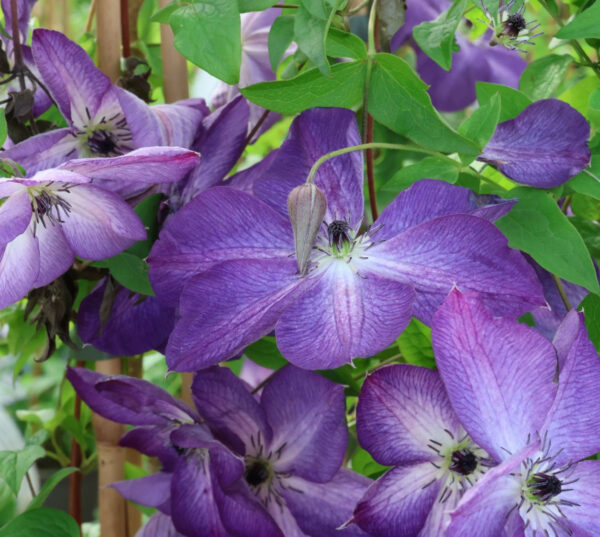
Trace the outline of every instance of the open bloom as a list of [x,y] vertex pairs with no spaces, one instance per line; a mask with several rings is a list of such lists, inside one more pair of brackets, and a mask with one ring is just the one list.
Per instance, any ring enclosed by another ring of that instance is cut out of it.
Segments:
[[437,363],[454,410],[471,438],[501,464],[493,468],[464,495],[446,531],[448,537],[471,535],[486,537],[553,535],[560,537],[600,535],[600,464],[596,461],[579,461],[600,451],[600,359],[587,335],[582,314],[572,310],[560,326],[552,344],[534,330],[511,319],[493,317],[477,296],[453,290],[434,318],[432,334]]
[[379,463],[394,467],[376,481],[359,502],[351,522],[357,524],[374,537],[439,537],[450,520],[448,513],[454,509],[465,491],[481,478],[493,463],[485,451],[476,445],[464,431],[450,404],[443,384],[437,372],[425,368],[402,364],[385,367],[368,376],[362,388],[357,410],[357,430],[359,442]]
[[353,507],[370,482],[367,478],[340,468],[347,444],[347,434],[343,388],[314,373],[298,370],[289,365],[277,373],[264,389],[259,401],[250,392],[246,385],[228,370],[215,367],[196,374],[192,390],[198,414],[150,383],[126,377],[108,377],[78,368],[68,370],[68,377],[77,391],[93,410],[110,419],[136,425],[124,438],[122,444],[159,457],[163,463],[163,470],[158,474],[113,485],[128,499],[157,508],[162,512],[150,524],[191,537],[214,535],[220,537],[288,537],[292,536],[327,537],[342,536],[367,537],[356,527],[340,531],[336,529],[350,516]]
[[[194,152],[173,148],[146,148],[123,157],[104,159],[99,164],[94,158],[87,168],[85,160],[68,163],[61,167],[42,171],[26,178],[17,177],[0,179],[0,197],[7,198],[0,208],[0,304],[1,308],[23,297],[30,289],[46,285],[68,270],[76,256],[93,260],[108,258],[117,254],[137,241],[147,238],[145,228],[131,207],[117,194],[92,183],[96,177],[106,184],[136,183],[148,186],[168,174],[170,180],[177,180],[197,164],[199,158]],[[140,167],[144,167],[144,174],[140,174]]]
[[[70,159],[81,157],[112,157],[124,154],[136,148],[163,145],[193,139],[206,110],[193,101],[183,105],[163,105],[156,114],[142,101],[132,94],[112,84],[107,76],[102,73],[83,49],[59,32],[43,29],[36,29],[33,34],[32,45],[34,59],[46,86],[52,95],[68,124],[66,127],[31,137],[6,151],[3,155],[21,164],[29,175],[37,171],[53,167]],[[174,128],[179,131],[176,141],[167,136]]]
[[527,65],[517,52],[501,47],[490,47],[485,37],[473,42],[458,33],[455,38],[461,50],[454,53],[451,71],[446,71],[420,49],[411,39],[413,28],[422,22],[434,20],[443,12],[450,7],[451,3],[445,0],[421,0],[417,2],[412,2],[407,6],[405,23],[392,39],[391,46],[393,51],[410,41],[416,49],[417,70],[421,78],[430,86],[428,91],[435,107],[441,111],[448,112],[460,110],[474,102],[476,98],[475,85],[477,81],[492,82],[517,88],[521,74]]
[[305,276],[298,273],[291,225],[287,216],[287,197],[293,188],[303,183],[313,162],[325,152],[359,141],[353,112],[339,109],[313,109],[296,118],[289,143],[280,149],[266,175],[253,184],[253,190],[263,201],[232,188],[216,187],[197,196],[167,223],[150,255],[151,279],[158,298],[174,301],[181,292],[179,320],[167,345],[167,361],[172,370],[195,370],[236,355],[249,344],[275,329],[279,349],[288,360],[302,368],[334,368],[351,361],[353,357],[373,355],[393,342],[414,315],[427,323],[453,283],[484,293],[487,302],[499,313],[518,315],[544,301],[533,271],[518,252],[509,249],[503,235],[484,217],[495,218],[511,205],[478,207],[470,190],[435,181],[422,181],[399,195],[367,231],[360,233],[363,218],[362,159],[358,153],[332,159],[320,168],[315,183],[326,195],[328,206]]

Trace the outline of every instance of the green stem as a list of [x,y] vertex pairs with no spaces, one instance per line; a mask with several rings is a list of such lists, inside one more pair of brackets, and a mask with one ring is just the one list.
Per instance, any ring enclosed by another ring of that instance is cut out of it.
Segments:
[[314,183],[314,178],[319,167],[325,162],[331,158],[355,151],[378,148],[385,149],[412,151],[433,155],[443,158],[454,164],[454,165],[462,169],[462,164],[450,158],[439,154],[438,152],[416,146],[401,144],[375,142],[371,142],[343,148],[327,153],[320,157],[313,165],[310,171],[306,182],[310,184]]
[[572,307],[568,298],[566,294],[566,292],[562,283],[558,277],[554,274],[552,274],[552,278],[557,288],[561,298],[568,312],[569,311],[573,308]]

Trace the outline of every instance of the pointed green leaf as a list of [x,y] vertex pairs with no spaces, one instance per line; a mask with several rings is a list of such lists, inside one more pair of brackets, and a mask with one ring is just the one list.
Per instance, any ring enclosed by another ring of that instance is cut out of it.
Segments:
[[80,537],[79,527],[74,519],[64,512],[59,510],[42,508],[27,511],[12,520],[0,529],[0,537]]
[[554,91],[562,81],[573,61],[571,55],[560,55],[552,54],[541,58],[529,64],[520,77],[519,89],[534,101],[550,97]]
[[513,118],[520,114],[524,109],[533,103],[526,95],[519,91],[504,85],[482,82],[476,82],[476,94],[479,105],[483,106],[489,102],[496,94],[500,94],[501,108],[499,121],[503,122]]
[[31,501],[27,507],[27,510],[41,508],[49,495],[62,480],[73,473],[79,471],[79,468],[69,467],[67,468],[63,468],[54,473],[44,484],[39,492]]
[[580,13],[570,22],[557,32],[556,37],[562,39],[600,38],[600,2],[596,1],[587,9]]
[[294,16],[283,15],[276,18],[271,27],[268,38],[268,44],[269,58],[271,66],[274,71],[276,70],[285,52],[293,40]]

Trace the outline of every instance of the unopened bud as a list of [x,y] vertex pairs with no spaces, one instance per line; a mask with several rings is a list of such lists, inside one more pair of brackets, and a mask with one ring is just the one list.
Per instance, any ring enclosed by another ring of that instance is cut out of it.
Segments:
[[323,221],[327,206],[326,196],[316,185],[307,183],[297,187],[292,190],[288,197],[288,209],[293,230],[297,261],[300,273],[304,275],[307,271],[311,253],[316,236]]

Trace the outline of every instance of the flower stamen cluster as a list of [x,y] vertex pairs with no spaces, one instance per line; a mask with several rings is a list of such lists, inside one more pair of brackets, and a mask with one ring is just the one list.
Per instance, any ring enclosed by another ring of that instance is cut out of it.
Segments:
[[91,155],[95,155],[109,157],[119,156],[129,152],[134,149],[131,132],[124,114],[120,111],[107,118],[104,114],[98,119],[92,117],[88,108],[86,106],[85,110],[87,118],[87,122],[80,126],[75,126],[71,132],[72,136],[79,139],[89,151]]

